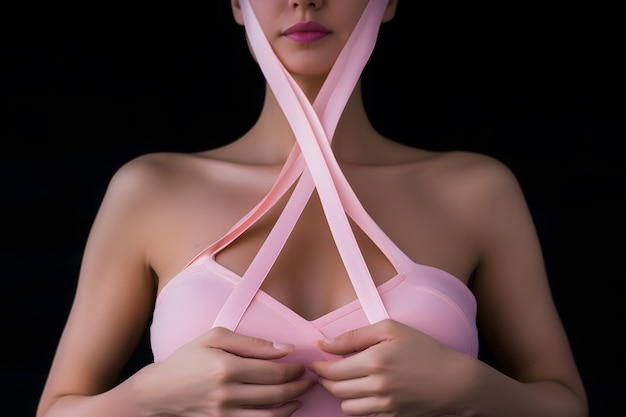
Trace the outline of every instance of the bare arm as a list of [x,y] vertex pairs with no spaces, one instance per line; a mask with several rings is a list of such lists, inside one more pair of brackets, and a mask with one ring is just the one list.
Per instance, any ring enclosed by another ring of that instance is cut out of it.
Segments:
[[411,417],[441,415],[455,415],[473,417],[586,417],[588,412],[586,395],[567,338],[551,296],[540,246],[532,220],[519,185],[510,171],[500,163],[487,158],[472,158],[462,162],[463,167],[445,188],[456,201],[452,206],[473,238],[480,256],[472,286],[478,301],[479,324],[499,362],[497,369],[473,357],[451,350],[426,334],[391,320],[387,320],[346,333],[330,343],[320,342],[320,348],[335,354],[355,354],[335,362],[316,362],[311,368],[320,375],[322,385],[343,401],[344,412],[355,415],[374,413]]
[[111,183],[94,222],[84,251],[76,293],[70,313],[58,346],[38,408],[37,416],[69,415],[65,404],[75,404],[78,396],[94,396],[92,403],[98,405],[94,408],[120,416],[131,415],[120,411],[133,403],[133,396],[126,383],[109,392],[149,322],[155,291],[155,284],[144,258],[141,227],[144,223],[136,221],[141,207],[140,200],[133,196],[133,184],[129,183],[131,175],[118,173]]
[[160,166],[143,159],[121,169],[113,179],[94,222],[85,250],[75,298],[38,405],[36,417],[163,416],[219,416],[235,409],[281,404],[267,415],[288,416],[300,406],[299,401],[292,401],[312,386],[311,381],[298,379],[304,370],[301,365],[267,361],[285,356],[292,347],[276,348],[270,342],[244,336],[219,328],[212,330],[183,346],[164,361],[147,366],[121,383],[116,384],[120,373],[150,322],[157,287],[150,266],[149,242],[155,229],[161,227],[152,207],[158,207],[162,184]]
[[540,245],[532,219],[521,190],[512,173],[497,162],[485,170],[494,180],[484,182],[490,185],[490,190],[484,192],[483,218],[477,215],[476,229],[483,246],[483,255],[475,277],[473,289],[479,301],[478,320],[488,343],[507,377],[488,367],[480,366],[477,391],[483,394],[485,411],[476,415],[505,415],[509,412],[541,416],[585,416],[587,412],[586,394],[565,332],[551,294]]

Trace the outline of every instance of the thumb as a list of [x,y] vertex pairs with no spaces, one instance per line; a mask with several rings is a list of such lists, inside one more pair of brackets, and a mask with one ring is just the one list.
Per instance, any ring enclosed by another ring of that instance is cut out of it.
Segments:
[[294,351],[294,345],[277,342],[273,342],[263,339],[255,337],[243,335],[221,327],[216,327],[207,332],[202,339],[203,345],[210,348],[217,348],[235,355],[248,358],[267,359],[275,359],[283,357]]
[[384,329],[388,327],[385,322],[389,320],[385,320],[374,324],[348,331],[333,339],[318,340],[318,346],[326,352],[338,355],[346,355],[362,351],[381,342],[391,339],[389,333]]

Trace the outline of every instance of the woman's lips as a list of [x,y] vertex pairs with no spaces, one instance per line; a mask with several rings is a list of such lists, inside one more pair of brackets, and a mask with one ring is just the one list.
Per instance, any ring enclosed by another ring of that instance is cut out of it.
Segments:
[[283,33],[284,36],[293,41],[306,43],[309,42],[313,42],[321,39],[331,32],[324,26],[316,22],[309,21],[307,22],[299,22],[286,29]]

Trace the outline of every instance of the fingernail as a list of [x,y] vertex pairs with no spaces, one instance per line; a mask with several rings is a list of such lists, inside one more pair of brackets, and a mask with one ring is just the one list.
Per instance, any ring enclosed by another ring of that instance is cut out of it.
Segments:
[[335,339],[333,338],[327,338],[323,340],[324,343],[329,344],[333,343]]
[[276,342],[274,343],[273,344],[274,348],[275,348],[279,350],[288,350],[289,345],[285,343],[280,343]]

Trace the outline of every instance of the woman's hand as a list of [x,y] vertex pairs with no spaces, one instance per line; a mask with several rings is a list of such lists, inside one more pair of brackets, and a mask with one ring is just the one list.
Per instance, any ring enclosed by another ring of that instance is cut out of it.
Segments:
[[[232,417],[259,416],[278,417],[289,416],[302,405],[295,399],[314,385],[314,381],[297,379],[303,374],[304,366],[293,363],[278,363],[270,361],[285,356],[293,350],[293,345],[275,345],[268,341],[238,334],[222,328],[214,328],[176,351],[164,361],[150,365],[142,370],[138,382],[138,388],[142,402],[154,415],[187,417],[228,416]],[[259,414],[259,409],[263,409],[263,413]]]
[[320,341],[319,346],[324,351],[339,355],[351,355],[334,362],[313,362],[309,368],[320,376],[320,383],[333,395],[342,400],[342,411],[348,415],[363,416],[374,414],[378,417],[421,417],[453,414],[460,409],[458,401],[466,391],[470,373],[467,365],[473,363],[464,358],[471,358],[446,347],[431,337],[410,327],[389,319],[362,328],[347,332],[331,341]]

